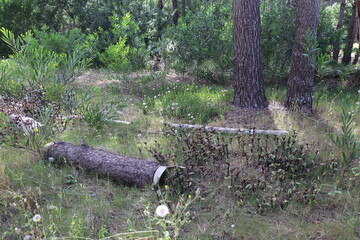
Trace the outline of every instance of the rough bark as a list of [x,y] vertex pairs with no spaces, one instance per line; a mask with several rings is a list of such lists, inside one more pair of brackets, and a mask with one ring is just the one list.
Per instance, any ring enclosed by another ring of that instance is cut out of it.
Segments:
[[346,43],[344,51],[344,55],[342,59],[342,63],[346,65],[350,63],[351,61],[351,56],[354,42],[356,34],[356,17],[357,13],[356,8],[356,4],[357,0],[355,0],[355,2],[353,5],[352,14],[350,22],[348,27],[348,31],[346,39]]
[[260,9],[260,0],[233,0],[233,46],[234,86],[234,104],[241,108],[252,109],[258,109],[267,107],[268,103],[265,94],[262,71],[261,52],[261,32]]
[[[336,29],[339,30],[343,27],[343,23],[344,15],[346,4],[346,0],[342,0],[340,7],[339,16],[339,17]],[[340,39],[338,39],[338,41],[334,43],[333,57],[334,61],[338,62],[339,55],[340,49]]]
[[317,34],[317,28],[319,20],[319,0],[298,0],[298,6],[296,22],[296,28],[295,42],[292,53],[290,72],[287,87],[287,92],[285,104],[285,107],[291,110],[297,109],[298,110],[305,113],[312,113],[312,100],[313,84],[315,73],[315,67],[311,60],[312,56],[305,56],[306,53],[303,45],[306,41],[305,36],[310,30],[315,38]]
[[152,184],[154,179],[155,172],[160,168],[164,168],[157,162],[152,160],[148,160],[126,157],[118,155],[112,152],[94,148],[89,146],[84,143],[79,146],[59,141],[61,142],[56,142],[45,147],[44,152],[45,159],[51,161],[58,161],[65,158],[72,165],[76,167],[82,168],[88,171],[92,171],[107,176],[111,179],[129,185],[133,185],[141,187],[147,184]]
[[176,0],[172,0],[173,11],[173,15],[172,17],[174,25],[177,25],[178,24],[179,12],[178,5],[178,1]]

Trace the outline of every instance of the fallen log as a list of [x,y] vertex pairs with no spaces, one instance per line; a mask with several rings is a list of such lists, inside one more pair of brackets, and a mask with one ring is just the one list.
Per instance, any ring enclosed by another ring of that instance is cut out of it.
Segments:
[[88,171],[95,172],[107,176],[111,179],[127,185],[134,185],[138,187],[141,187],[148,184],[157,184],[160,180],[167,168],[166,166],[161,166],[158,162],[148,159],[141,159],[122,156],[112,152],[94,148],[89,146],[85,142],[81,145],[75,145],[66,142],[58,141],[59,142],[50,143],[45,146],[43,151],[45,160],[52,162],[59,162],[65,159],[74,167],[82,168]]
[[254,129],[234,128],[221,127],[207,126],[200,125],[180,124],[166,123],[164,124],[170,127],[184,129],[195,129],[202,128],[206,131],[212,131],[224,133],[233,134],[257,134],[274,135],[278,135],[289,134],[289,132],[288,131],[276,130],[264,130]]

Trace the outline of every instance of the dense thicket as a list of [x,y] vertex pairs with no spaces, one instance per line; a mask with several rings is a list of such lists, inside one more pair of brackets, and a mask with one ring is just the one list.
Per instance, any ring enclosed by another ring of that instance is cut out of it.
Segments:
[[[0,25],[18,35],[30,30],[38,40],[40,45],[44,45],[49,50],[53,50],[57,52],[71,52],[74,48],[79,47],[85,50],[88,57],[92,59],[94,67],[106,67],[114,70],[129,71],[149,67],[149,60],[159,61],[163,60],[180,73],[188,72],[200,78],[204,78],[216,83],[221,83],[231,78],[232,70],[232,9],[230,0],[222,0],[210,1],[203,0],[181,1],[167,1],[149,0],[133,1],[129,0],[117,1],[63,0],[59,1],[31,0],[1,0],[0,9]],[[284,79],[288,74],[292,49],[295,38],[295,28],[296,6],[295,1],[279,0],[261,1],[262,41],[261,39],[264,74],[267,79]],[[319,64],[317,71],[324,75],[324,69],[329,72],[330,57],[334,48],[338,46],[342,49],[346,41],[346,30],[351,22],[352,2],[348,0],[344,10],[342,22],[339,26],[340,1],[321,1],[321,17],[318,34],[316,53]],[[0,55],[6,57],[11,52],[2,41],[0,47]]]

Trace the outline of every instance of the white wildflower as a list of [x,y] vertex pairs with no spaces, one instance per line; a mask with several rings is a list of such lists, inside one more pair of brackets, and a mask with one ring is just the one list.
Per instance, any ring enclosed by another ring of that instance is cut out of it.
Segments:
[[156,215],[163,218],[164,217],[170,213],[169,208],[165,205],[159,205],[156,209]]
[[22,232],[21,229],[16,227],[15,229],[14,229],[17,234],[20,234]]
[[48,208],[50,210],[57,208],[53,205],[49,205]]
[[33,219],[34,222],[40,222],[42,218],[40,214],[35,214],[37,215],[34,215],[32,219]]
[[29,235],[25,235],[27,236],[24,236],[23,240],[32,240],[32,237]]

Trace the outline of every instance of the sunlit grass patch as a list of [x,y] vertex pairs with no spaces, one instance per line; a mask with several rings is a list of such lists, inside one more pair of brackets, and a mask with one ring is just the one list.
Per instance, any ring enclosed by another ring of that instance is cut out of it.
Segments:
[[233,95],[233,91],[231,90],[218,87],[212,87],[193,85],[195,84],[190,85],[181,83],[174,83],[172,84],[165,84],[157,88],[149,89],[144,96],[144,101],[139,103],[139,105],[145,113],[151,112],[167,118],[176,118],[180,119],[185,123],[206,123],[215,117],[219,117],[225,113],[228,109],[227,105],[232,101]]

